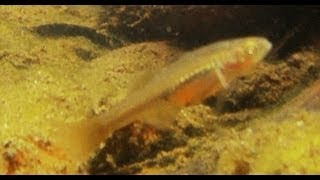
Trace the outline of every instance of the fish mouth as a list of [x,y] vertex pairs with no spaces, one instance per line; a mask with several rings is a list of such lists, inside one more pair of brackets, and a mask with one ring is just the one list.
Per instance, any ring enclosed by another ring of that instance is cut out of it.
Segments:
[[267,55],[268,53],[268,51],[269,53],[273,46],[272,44],[268,39],[264,38],[264,44],[266,45],[264,45],[266,49],[267,54],[266,52]]

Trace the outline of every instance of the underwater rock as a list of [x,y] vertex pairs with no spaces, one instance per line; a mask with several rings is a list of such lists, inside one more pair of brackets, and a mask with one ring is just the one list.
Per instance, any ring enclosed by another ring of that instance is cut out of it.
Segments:
[[7,174],[14,174],[22,165],[23,167],[26,162],[26,159],[24,153],[16,147],[15,147],[11,141],[5,143],[4,147],[4,151],[2,154],[2,155],[7,163]]
[[69,36],[82,36],[90,40],[94,43],[111,49],[121,46],[122,43],[116,39],[112,38],[100,33],[96,30],[92,28],[83,26],[70,24],[60,23],[53,23],[51,24],[46,24],[34,27],[33,28],[34,31],[38,34],[42,36],[54,37]]
[[88,62],[92,60],[97,57],[98,57],[97,53],[96,53],[93,51],[87,49],[81,48],[75,48],[74,50],[76,55],[82,59],[83,60]]
[[[269,6],[221,5],[153,5],[138,6],[137,4],[130,6],[104,6],[105,12],[101,14],[99,29],[115,35],[119,38],[123,38],[130,42],[139,42],[149,40],[177,40],[178,43],[186,47],[193,47],[221,39],[251,35],[265,36],[275,44],[282,41],[286,42],[290,39],[293,39],[298,32],[302,34],[304,30],[310,30],[310,27],[315,23],[319,13],[319,7],[315,6]],[[290,44],[296,46],[294,39]],[[307,39],[304,33],[303,38]]]
[[247,108],[253,108],[266,107],[271,105],[280,104],[289,97],[295,95],[310,82],[314,81],[318,76],[320,68],[319,64],[320,62],[320,58],[317,53],[310,51],[304,51],[302,52],[296,53],[289,57],[285,62],[275,65],[267,64],[263,64],[250,76],[243,77],[239,78],[230,84],[230,88],[213,98],[207,100],[207,104],[212,105],[220,112],[234,112],[246,109]]
[[184,136],[180,136],[176,133],[172,131],[161,131],[147,125],[139,123],[133,123],[113,133],[112,137],[108,138],[103,146],[97,152],[94,156],[89,162],[88,169],[89,174],[129,174],[136,173],[140,170],[134,166],[128,169],[126,166],[150,158],[155,157],[159,152],[163,151],[167,151],[171,150],[175,148],[186,144],[186,140]]

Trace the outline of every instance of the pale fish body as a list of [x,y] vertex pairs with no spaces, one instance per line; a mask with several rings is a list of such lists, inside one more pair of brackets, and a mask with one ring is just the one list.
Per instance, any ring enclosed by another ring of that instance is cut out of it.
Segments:
[[243,38],[233,39],[213,43],[183,54],[178,60],[167,66],[162,69],[141,88],[131,93],[127,97],[108,112],[97,115],[96,120],[112,132],[125,126],[139,119],[144,122],[162,125],[166,124],[166,120],[170,118],[184,106],[200,103],[204,99],[215,94],[217,91],[227,87],[230,82],[236,78],[247,73],[253,68],[255,64],[262,60],[272,48],[272,44],[266,39],[262,37],[247,37]]

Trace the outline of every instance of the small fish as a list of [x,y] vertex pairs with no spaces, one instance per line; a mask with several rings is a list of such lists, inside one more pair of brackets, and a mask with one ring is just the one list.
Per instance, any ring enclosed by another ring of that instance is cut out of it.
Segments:
[[109,111],[98,115],[93,118],[112,132],[121,128],[137,120],[141,120],[147,123],[158,126],[167,126],[166,120],[174,119],[174,116],[182,107],[201,103],[201,101],[208,97],[213,95],[218,91],[228,87],[228,84],[237,77],[250,72],[256,64],[264,58],[272,48],[272,44],[266,39],[262,37],[247,37],[243,38],[233,39],[213,43],[183,54],[178,60],[160,70],[141,88],[131,93],[121,102]]

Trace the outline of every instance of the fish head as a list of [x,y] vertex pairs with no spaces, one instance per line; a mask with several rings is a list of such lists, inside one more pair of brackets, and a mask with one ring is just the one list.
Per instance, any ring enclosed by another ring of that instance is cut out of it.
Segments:
[[241,50],[240,55],[241,53],[242,57],[251,57],[250,59],[255,63],[259,62],[259,61],[263,60],[270,51],[272,48],[272,43],[267,39],[263,37],[248,37],[241,40],[239,47],[241,47],[240,52]]
[[223,52],[229,54],[228,60],[224,61],[223,64],[222,69],[229,71],[239,72],[240,71],[247,71],[253,67],[259,62],[263,60],[270,51],[272,48],[272,44],[270,41],[263,37],[246,37],[244,38],[236,39],[229,41],[230,43],[230,48],[226,51]]
[[226,83],[230,83],[234,78],[250,73],[254,68],[256,64],[263,60],[270,51],[272,49],[272,45],[270,41],[263,37],[246,37],[244,38],[236,39],[229,41],[231,47],[226,51],[229,55],[228,60],[224,61],[220,69],[223,75],[226,80]]

